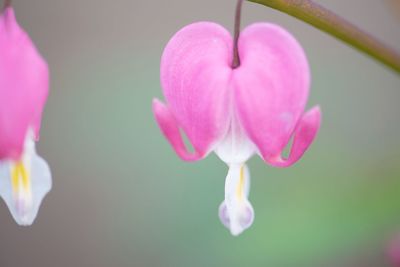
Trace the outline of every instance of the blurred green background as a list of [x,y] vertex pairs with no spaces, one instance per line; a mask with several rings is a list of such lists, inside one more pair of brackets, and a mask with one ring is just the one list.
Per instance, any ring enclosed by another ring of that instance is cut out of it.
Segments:
[[[258,21],[267,21],[281,24],[296,36],[307,52],[312,70],[313,81],[309,105],[321,104],[323,113],[323,125],[316,141],[298,164],[288,169],[274,169],[255,156],[249,164],[252,175],[251,201],[257,214],[253,227],[237,238],[231,236],[218,220],[217,211],[222,199],[227,168],[214,154],[195,164],[180,161],[156,126],[151,110],[152,97],[163,98],[159,82],[159,61],[163,48],[171,36],[184,25],[199,20],[215,21],[232,30],[235,0],[171,0],[167,1],[101,0],[41,0],[29,1],[13,0],[19,22],[27,30],[50,65],[52,75],[51,92],[44,116],[38,152],[50,163],[53,174],[54,188],[46,198],[34,225],[29,228],[17,227],[4,204],[0,204],[0,267],[136,266],[175,267],[231,266],[290,267],[390,267],[385,254],[387,243],[400,229],[400,77],[389,70],[327,35],[283,14],[252,3],[244,3],[243,25]],[[400,51],[400,16],[395,6],[400,1],[380,0],[320,0],[321,3]]]

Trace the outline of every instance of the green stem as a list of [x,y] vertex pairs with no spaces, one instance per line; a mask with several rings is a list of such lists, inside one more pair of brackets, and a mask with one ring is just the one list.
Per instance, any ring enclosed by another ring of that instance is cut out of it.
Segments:
[[344,19],[334,13],[310,0],[249,0],[247,1],[258,3],[273,8],[297,18],[341,40],[384,64],[399,74],[400,74],[400,55],[395,51],[378,40],[374,37],[364,32]]

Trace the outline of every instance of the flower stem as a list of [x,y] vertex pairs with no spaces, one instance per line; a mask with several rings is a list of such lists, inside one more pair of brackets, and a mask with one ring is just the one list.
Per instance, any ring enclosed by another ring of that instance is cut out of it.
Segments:
[[327,9],[317,4],[310,0],[249,0],[247,1],[258,3],[273,8],[297,18],[337,38],[370,56],[376,60],[381,62],[394,71],[400,74],[400,55],[395,51],[378,40],[374,37],[364,32],[344,19]]
[[235,20],[234,31],[234,38],[233,57],[232,68],[234,69],[240,66],[240,59],[238,49],[238,42],[240,34],[241,15],[241,11],[243,2],[243,0],[238,0],[236,8]]
[[12,0],[4,0],[3,9],[5,9],[10,6],[11,6],[11,4]]

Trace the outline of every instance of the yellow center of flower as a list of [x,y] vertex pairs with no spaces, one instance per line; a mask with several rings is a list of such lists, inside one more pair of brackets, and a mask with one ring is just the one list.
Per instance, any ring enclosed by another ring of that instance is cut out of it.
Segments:
[[23,201],[25,205],[30,203],[31,197],[31,182],[29,173],[22,161],[19,161],[12,165],[11,170],[11,179],[12,189],[14,197],[15,198],[19,201]]
[[236,195],[238,199],[242,201],[244,197],[244,184],[245,180],[244,175],[244,166],[242,165],[240,169],[240,173],[239,182],[236,189]]

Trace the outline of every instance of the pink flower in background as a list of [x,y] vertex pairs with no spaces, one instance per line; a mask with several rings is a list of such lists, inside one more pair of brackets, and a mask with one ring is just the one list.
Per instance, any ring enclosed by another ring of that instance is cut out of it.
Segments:
[[[199,22],[185,27],[175,34],[166,47],[161,60],[161,83],[167,105],[153,99],[153,109],[157,122],[163,133],[182,160],[195,161],[203,158],[213,151],[230,167],[225,184],[225,199],[219,208],[219,215],[222,222],[234,235],[238,235],[252,224],[254,217],[254,211],[248,199],[250,184],[250,174],[245,162],[254,154],[260,155],[268,164],[278,167],[287,167],[299,160],[315,138],[320,125],[321,115],[319,107],[315,107],[304,113],[309,91],[310,81],[309,67],[303,50],[296,40],[285,30],[276,25],[264,23],[253,24],[242,32],[238,41],[238,49],[241,65],[237,68],[232,68],[233,52],[233,40],[227,30],[217,24],[206,22]],[[181,136],[180,129],[186,134],[194,149],[193,154],[188,151]],[[293,135],[294,139],[288,158],[282,157],[282,152]]]
[[48,95],[49,75],[47,65],[36,49],[29,37],[19,26],[16,21],[13,9],[9,6],[0,17],[0,195],[5,201],[17,223],[21,225],[31,225],[37,214],[41,201],[51,188],[51,177],[49,168],[46,162],[36,154],[34,141],[38,141],[42,112]]
[[393,267],[400,267],[400,233],[397,233],[390,241],[387,248],[386,252],[388,259],[393,265]]

